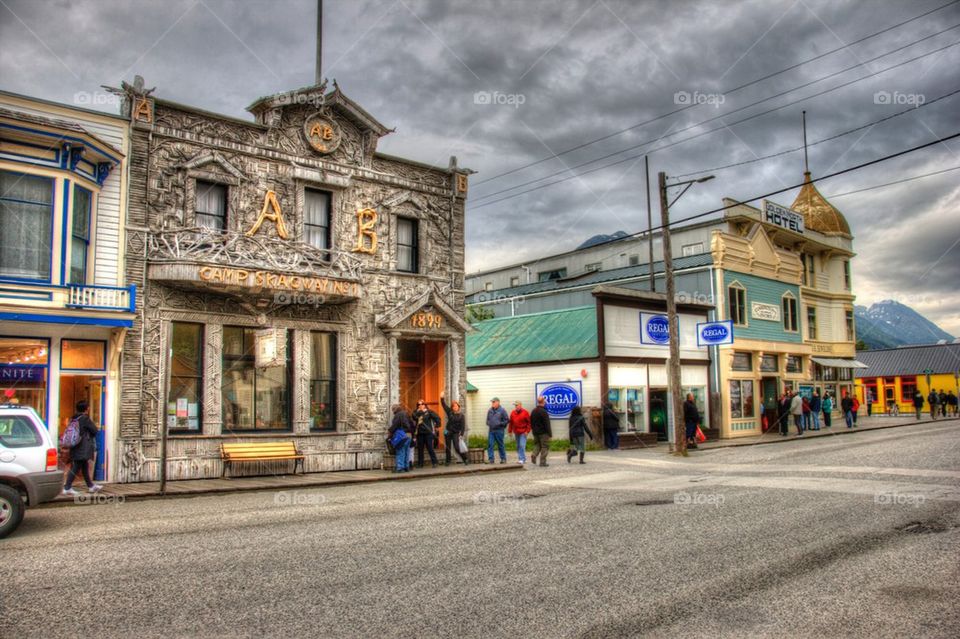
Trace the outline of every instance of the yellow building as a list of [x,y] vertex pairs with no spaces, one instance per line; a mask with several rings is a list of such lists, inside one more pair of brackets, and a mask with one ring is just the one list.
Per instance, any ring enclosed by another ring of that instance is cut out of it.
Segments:
[[862,405],[866,406],[869,392],[873,414],[887,414],[896,411],[907,414],[914,410],[913,397],[918,390],[924,398],[924,410],[929,413],[929,406],[926,400],[931,390],[960,395],[960,343],[955,343],[914,346],[858,352],[857,358],[869,367],[857,371],[856,386],[857,396]]

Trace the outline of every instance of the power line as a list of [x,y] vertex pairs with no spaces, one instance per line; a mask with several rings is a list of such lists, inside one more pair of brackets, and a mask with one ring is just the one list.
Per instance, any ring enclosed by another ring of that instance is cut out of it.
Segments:
[[960,166],[957,166],[945,169],[898,180],[872,186],[842,193],[823,196],[828,199],[834,199],[845,196],[886,187],[937,175],[957,170],[960,170]]
[[[811,147],[825,143],[877,125],[894,118],[914,111],[922,107],[948,98],[960,93],[960,88],[926,102],[921,105],[917,105],[846,131],[823,138],[810,143],[806,146]],[[681,178],[710,173],[746,165],[782,156],[803,150],[803,145],[774,153],[738,162],[710,168],[706,168],[672,176],[676,178]]]
[[[960,44],[958,41],[868,75],[841,84],[836,86],[784,104],[719,127],[664,145],[656,147],[649,152],[658,151],[722,130],[782,109],[829,93],[902,66]],[[591,169],[500,198],[471,206],[470,211],[520,196],[533,191],[557,184],[642,157],[643,154],[631,156]],[[536,182],[566,172],[566,170],[529,182]],[[567,169],[572,170],[598,161],[593,160]],[[624,149],[604,157],[617,155],[631,149]],[[649,141],[630,148],[651,143]],[[511,190],[519,186],[506,189],[500,192]]]
[[[728,95],[763,81],[823,58],[900,27],[955,4],[960,0],[954,0],[943,5],[849,43],[746,83],[718,93]],[[620,130],[593,140],[582,143],[552,155],[476,182],[475,186],[509,175],[594,144],[617,136],[621,134],[695,107],[700,104],[690,104]]]

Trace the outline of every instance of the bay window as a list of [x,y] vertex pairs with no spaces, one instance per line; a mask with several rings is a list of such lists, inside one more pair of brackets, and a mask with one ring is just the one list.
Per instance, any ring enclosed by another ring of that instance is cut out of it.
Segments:
[[71,233],[70,264],[70,272],[69,283],[82,285],[86,283],[88,254],[89,250],[92,202],[92,192],[76,185],[73,192],[73,199]]
[[49,281],[51,277],[53,206],[54,181],[50,178],[0,171],[0,277],[31,280]]

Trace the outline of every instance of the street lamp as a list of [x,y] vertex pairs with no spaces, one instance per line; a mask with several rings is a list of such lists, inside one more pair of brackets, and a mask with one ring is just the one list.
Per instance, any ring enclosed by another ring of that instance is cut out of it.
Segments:
[[[701,183],[714,179],[713,175],[667,185],[666,173],[661,171],[658,176],[661,211],[662,239],[664,261],[669,331],[669,360],[668,364],[669,380],[669,387],[672,397],[674,413],[674,443],[673,454],[687,456],[685,426],[683,419],[681,378],[679,344],[679,324],[676,307],[676,295],[673,271],[669,224],[669,208],[679,200],[694,184]],[[683,186],[683,190],[674,198],[672,202],[668,202],[667,188]]]

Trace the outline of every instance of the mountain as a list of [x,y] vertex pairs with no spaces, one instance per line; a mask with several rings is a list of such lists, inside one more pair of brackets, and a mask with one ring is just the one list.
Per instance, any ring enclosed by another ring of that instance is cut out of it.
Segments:
[[619,230],[612,234],[613,235],[600,234],[593,236],[585,241],[577,247],[577,250],[589,247],[597,244],[622,238],[628,235],[625,231]]
[[857,338],[865,343],[870,349],[891,348],[903,345],[930,344],[942,340],[951,341],[955,338],[909,307],[893,300],[884,300],[869,307],[855,306],[855,317]]

